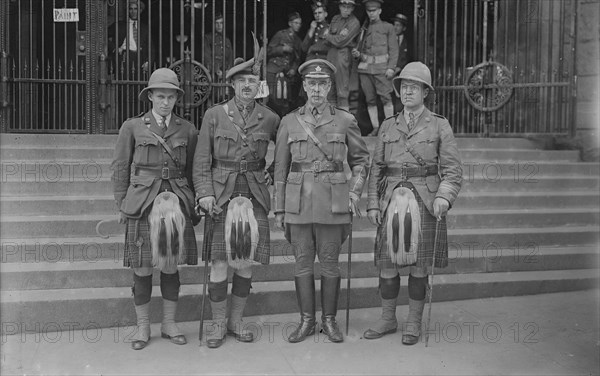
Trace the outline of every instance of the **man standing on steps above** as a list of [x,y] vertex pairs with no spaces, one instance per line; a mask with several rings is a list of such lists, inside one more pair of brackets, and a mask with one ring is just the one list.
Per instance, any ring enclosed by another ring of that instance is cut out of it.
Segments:
[[146,347],[150,339],[150,322],[149,315],[152,286],[153,267],[160,269],[160,286],[163,299],[163,318],[160,335],[175,344],[184,345],[187,339],[177,327],[174,320],[177,306],[180,283],[177,264],[196,265],[198,260],[193,223],[197,221],[194,212],[194,197],[192,181],[192,167],[198,132],[192,124],[171,112],[177,100],[183,93],[175,72],[166,68],[160,68],[153,72],[146,87],[138,95],[139,100],[152,102],[152,110],[125,121],[120,130],[111,167],[114,195],[121,217],[120,223],[126,224],[124,265],[133,269],[133,292],[137,322],[137,329],[131,345],[134,350],[140,350]]
[[[319,257],[321,269],[321,287],[322,325],[323,331],[332,342],[343,342],[343,337],[335,320],[341,280],[338,262],[340,250],[351,229],[351,216],[355,213],[359,216],[358,203],[367,175],[369,163],[369,153],[353,115],[330,104],[326,100],[336,68],[327,60],[316,59],[305,62],[298,70],[303,77],[303,87],[308,96],[307,104],[283,117],[277,137],[275,152],[275,224],[278,229],[283,229],[287,240],[293,245],[295,260],[295,286],[302,320],[298,327],[288,338],[289,342],[299,342],[315,332],[315,297],[314,266],[315,254]],[[348,182],[343,166],[346,160],[351,170],[352,177]]]
[[377,105],[377,98],[380,98],[383,105],[384,114],[386,118],[394,114],[394,110],[391,95],[393,90],[391,81],[394,75],[398,57],[398,40],[393,25],[380,20],[382,0],[364,0],[368,18],[359,38],[359,44],[352,52],[353,57],[359,60],[358,69],[361,87],[366,98],[367,108],[373,129],[370,136],[376,136],[379,128],[379,121]]
[[355,0],[339,0],[339,7],[340,13],[334,16],[329,27],[324,34],[330,48],[327,54],[327,60],[331,62],[335,67],[336,71],[332,90],[337,90],[334,94],[336,101],[338,107],[349,112],[349,98],[352,60],[351,51],[356,45],[356,38],[360,31],[360,23],[353,13],[355,5]]
[[[211,241],[209,295],[214,325],[207,332],[207,347],[218,348],[224,343],[227,333],[241,342],[250,342],[254,340],[253,333],[243,330],[242,316],[251,287],[252,263],[268,264],[270,255],[270,233],[267,215],[270,209],[271,200],[268,188],[272,180],[266,169],[265,159],[270,141],[275,141],[280,118],[272,111],[255,100],[259,89],[261,65],[262,60],[255,44],[255,57],[245,62],[240,58],[236,59],[232,68],[226,72],[225,80],[231,80],[235,95],[233,99],[218,104],[208,109],[204,115],[195,156],[193,174],[198,206],[211,217],[213,237],[204,242],[205,249]],[[234,268],[232,283],[230,314],[227,321],[227,305],[228,271],[229,265]]]
[[435,267],[442,268],[448,265],[447,227],[445,216],[457,197],[462,184],[462,172],[460,156],[451,126],[445,118],[428,110],[424,103],[425,99],[434,97],[430,71],[422,62],[413,62],[408,64],[393,81],[395,93],[400,97],[404,106],[403,112],[388,118],[382,123],[373,157],[368,186],[368,216],[372,224],[378,226],[375,242],[375,262],[380,272],[379,282],[382,305],[382,317],[363,334],[365,339],[376,339],[397,331],[396,306],[400,286],[399,267],[410,266],[410,274],[408,279],[409,311],[403,330],[402,343],[408,345],[417,343],[421,334],[421,322],[425,301],[428,275],[433,270],[432,262],[435,251]]

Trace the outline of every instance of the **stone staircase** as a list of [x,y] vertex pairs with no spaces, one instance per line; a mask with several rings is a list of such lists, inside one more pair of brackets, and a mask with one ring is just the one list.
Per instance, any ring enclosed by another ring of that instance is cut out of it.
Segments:
[[[98,221],[116,216],[111,187],[109,166],[116,135],[26,135],[2,134],[1,139],[0,235],[1,239],[0,290],[3,333],[42,332],[69,329],[131,325],[135,320],[131,290],[131,271],[122,267],[123,227],[108,223],[102,230],[112,236],[104,240],[94,233]],[[435,301],[545,293],[586,289],[598,286],[600,204],[599,199],[600,176],[598,163],[580,163],[577,151],[537,150],[532,142],[525,139],[486,139],[464,138],[458,140],[464,167],[465,184],[449,218],[450,266],[435,273]],[[293,280],[293,257],[281,232],[272,230],[272,265],[255,267],[252,294],[245,311],[246,316],[297,311]],[[379,306],[377,273],[372,256],[374,228],[364,219],[355,219],[353,236],[351,308]],[[204,268],[201,261],[198,266],[183,266],[180,273],[182,283],[178,321],[198,320]],[[159,305],[160,291],[155,273],[152,305]],[[343,280],[339,309],[346,308],[346,280]],[[407,304],[406,281],[403,277],[399,304]],[[346,279],[347,249],[340,256],[342,275]],[[152,321],[159,322],[160,309],[152,309]],[[196,229],[199,246],[202,241],[202,223]],[[373,149],[374,139],[368,139],[369,147]]]

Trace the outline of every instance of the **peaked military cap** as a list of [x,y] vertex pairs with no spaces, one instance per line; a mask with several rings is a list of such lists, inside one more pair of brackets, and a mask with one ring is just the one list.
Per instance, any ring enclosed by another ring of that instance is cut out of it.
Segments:
[[301,75],[305,78],[332,78],[336,71],[335,66],[328,61],[323,59],[313,59],[307,61],[300,66],[298,70]]

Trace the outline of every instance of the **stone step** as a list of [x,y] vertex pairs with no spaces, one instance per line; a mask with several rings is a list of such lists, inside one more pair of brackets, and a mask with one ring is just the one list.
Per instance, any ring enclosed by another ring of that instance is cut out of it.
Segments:
[[[497,208],[502,209],[534,209],[547,206],[551,203],[553,208],[563,208],[570,207],[577,208],[584,207],[595,208],[600,207],[600,197],[596,192],[582,191],[515,192],[461,192],[453,208],[467,209],[482,208],[493,209]],[[87,196],[0,196],[0,215],[78,215],[93,213],[99,215],[117,214],[117,209],[112,195]],[[364,214],[366,210],[367,195],[365,191],[359,205]]]
[[[3,134],[0,140],[0,146],[2,150],[15,150],[21,148],[50,149],[75,149],[98,148],[104,148],[108,150],[112,153],[117,140],[117,135],[93,135],[37,134]],[[544,144],[537,141],[524,138],[490,138],[458,137],[456,139],[459,148],[501,149],[540,149],[544,148]],[[374,149],[377,139],[376,137],[364,137],[364,139],[370,149]]]
[[[490,252],[535,252],[539,247],[558,246],[579,246],[596,245],[600,240],[599,228],[598,224],[581,226],[562,226],[535,228],[514,227],[479,229],[449,229],[449,249],[464,252],[475,249],[484,249]],[[73,262],[78,261],[96,262],[104,260],[122,261],[124,249],[124,236],[116,236],[108,239],[84,237],[64,237],[59,234],[55,237],[41,238],[3,238],[1,245],[1,263]],[[374,230],[360,231],[354,230],[353,235],[353,253],[372,253],[374,238]],[[271,236],[271,256],[282,256],[293,257],[293,250],[280,231],[272,231]],[[202,244],[202,224],[196,228],[198,247]],[[345,245],[341,253],[347,252]]]
[[[465,181],[461,190],[461,194],[472,192],[497,191],[519,192],[536,191],[545,191],[543,192],[562,190],[589,191],[597,192],[600,184],[599,176],[587,175],[562,175],[540,176],[534,179],[516,179],[511,176],[501,176],[497,178],[481,178],[476,176],[475,179]],[[8,180],[2,183],[1,196],[54,196],[63,194],[67,192],[75,192],[79,195],[85,195],[98,196],[112,193],[112,183],[109,176],[90,175],[83,178],[73,178],[56,180],[20,181]]]
[[[597,207],[583,208],[554,208],[522,209],[467,209],[457,208],[452,210],[452,215],[448,216],[448,229],[476,229],[499,228],[512,226],[529,227],[576,226],[600,223],[600,213]],[[103,220],[116,218],[116,214],[111,216],[99,215],[82,215],[12,216],[6,215],[2,217],[2,226],[0,230],[0,237],[5,238],[52,237],[65,232],[74,237],[88,237],[92,238],[96,236],[96,225]],[[112,236],[124,234],[124,226],[114,221],[102,225],[101,230],[103,234]],[[353,228],[357,231],[375,231],[375,228],[365,216],[361,218],[355,218]],[[271,230],[275,230],[273,216],[270,216]]]
[[[62,330],[87,328],[114,327],[135,325],[135,316],[130,287],[104,287],[100,288],[55,289],[0,292],[3,326],[5,331],[10,324],[11,332],[29,331],[44,332]],[[452,274],[436,275],[434,279],[434,302],[457,300],[571,291],[595,288],[600,281],[596,269],[570,269],[562,270]],[[267,282],[254,282],[252,292],[244,312],[245,316],[298,312],[293,281],[281,281],[277,283]],[[380,305],[377,277],[351,279],[350,308],[376,307]],[[202,284],[181,285],[176,321],[199,321],[202,292]],[[161,305],[160,288],[153,288],[151,305],[151,322],[161,322]],[[341,315],[346,306],[346,280],[342,278],[338,314]],[[407,305],[407,289],[405,281],[401,286],[398,304]],[[210,310],[208,302],[205,308],[205,318],[210,319]],[[316,302],[320,301],[318,292]],[[317,292],[320,285],[317,281]]]
[[[131,270],[122,266],[120,260],[102,260],[94,262],[79,261],[71,262],[8,263],[2,265],[1,286],[2,291],[57,289],[99,288],[104,287],[126,287],[132,284]],[[519,253],[506,252],[499,254],[493,250],[475,249],[466,252],[454,250],[449,251],[449,266],[435,271],[439,275],[445,274],[522,271],[581,269],[592,268],[600,259],[598,248],[594,246],[582,246],[580,247],[541,247],[534,251],[523,251]],[[253,282],[284,281],[293,280],[294,268],[294,258],[287,256],[274,256],[269,265],[253,265]],[[373,264],[373,253],[352,254],[352,278],[378,277],[378,270]],[[195,266],[184,265],[180,267],[181,284],[202,284],[205,270],[203,263]],[[343,278],[347,276],[347,254],[341,254],[339,262]],[[153,281],[154,286],[159,286],[159,273],[155,273]],[[407,275],[409,269],[401,268],[401,275]],[[316,267],[316,274],[321,273],[318,261]]]

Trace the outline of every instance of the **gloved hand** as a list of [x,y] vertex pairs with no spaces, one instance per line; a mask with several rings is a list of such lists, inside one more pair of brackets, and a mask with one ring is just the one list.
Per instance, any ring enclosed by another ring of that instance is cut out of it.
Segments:
[[198,208],[199,208],[212,217],[214,214],[218,214],[223,210],[217,206],[216,200],[214,196],[207,196],[197,200],[196,210],[198,213]]
[[285,226],[284,224],[284,220],[285,214],[283,213],[279,213],[275,214],[275,227],[280,230],[284,230]]
[[380,226],[381,224],[381,213],[379,209],[369,209],[367,213],[369,219],[372,225],[373,224],[375,226]]
[[355,193],[354,192],[350,192],[349,197],[349,208],[351,212],[355,214],[358,218],[362,217],[362,214],[358,206],[359,200],[360,202],[360,197]]
[[434,215],[438,221],[441,220],[442,217],[446,216],[449,209],[449,202],[445,199],[440,197],[436,197],[433,203]]

